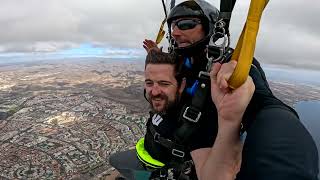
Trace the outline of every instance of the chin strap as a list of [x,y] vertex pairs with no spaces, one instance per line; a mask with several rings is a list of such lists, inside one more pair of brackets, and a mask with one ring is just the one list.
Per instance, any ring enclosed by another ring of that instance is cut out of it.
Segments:
[[239,39],[234,52],[231,58],[232,60],[236,60],[238,62],[234,72],[228,81],[230,88],[235,89],[242,85],[247,79],[252,62],[256,43],[256,39],[259,28],[259,25],[262,14],[263,11],[269,1],[270,0],[251,0],[250,6],[246,22]]

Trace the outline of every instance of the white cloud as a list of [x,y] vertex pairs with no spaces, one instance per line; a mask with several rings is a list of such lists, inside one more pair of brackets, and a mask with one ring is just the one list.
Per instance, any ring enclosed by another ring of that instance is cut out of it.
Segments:
[[[142,42],[144,38],[155,39],[160,23],[164,16],[161,0],[50,0],[1,0],[0,13],[0,52],[24,52],[29,51],[33,52],[54,51],[72,47],[85,43],[89,43],[104,47],[143,49]],[[315,20],[320,14],[317,8],[320,7],[320,1],[308,0],[304,1],[296,0],[284,0],[280,1],[270,0],[262,19],[257,45],[256,55],[263,62],[290,63],[295,64],[302,59],[309,59],[310,63],[318,63],[317,57],[319,57],[320,21]],[[231,25],[230,24],[233,45],[235,44],[244,23],[250,1],[248,0],[238,0],[234,10]],[[212,3],[219,6],[219,0],[208,0]]]

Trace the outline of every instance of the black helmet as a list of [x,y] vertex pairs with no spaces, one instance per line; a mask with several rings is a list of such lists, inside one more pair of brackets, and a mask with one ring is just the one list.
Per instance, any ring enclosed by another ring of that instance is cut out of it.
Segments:
[[167,18],[167,22],[169,30],[171,29],[171,25],[172,21],[180,18],[187,17],[196,17],[200,19],[203,26],[205,30],[206,36],[201,40],[189,46],[185,47],[174,47],[174,51],[180,54],[188,55],[192,55],[199,52],[199,51],[203,50],[208,43],[212,34],[213,34],[214,28],[215,23],[218,21],[219,17],[219,10],[215,7],[207,2],[203,0],[189,0],[181,3],[172,8]]

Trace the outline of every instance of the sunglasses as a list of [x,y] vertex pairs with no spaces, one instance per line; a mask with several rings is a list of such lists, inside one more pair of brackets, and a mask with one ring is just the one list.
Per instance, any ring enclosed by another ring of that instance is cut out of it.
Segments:
[[171,24],[171,28],[172,32],[175,26],[176,26],[181,30],[185,30],[192,29],[199,24],[201,24],[201,21],[198,19],[179,19],[181,20],[173,21]]

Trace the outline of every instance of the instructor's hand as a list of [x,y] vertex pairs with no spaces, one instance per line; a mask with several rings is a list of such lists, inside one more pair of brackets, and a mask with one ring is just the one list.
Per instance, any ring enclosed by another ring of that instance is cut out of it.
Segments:
[[156,43],[157,42],[155,42],[151,40],[145,39],[143,42],[143,46],[147,53],[152,49],[153,49],[160,52],[161,50],[162,52],[162,47],[159,48]]
[[218,114],[219,124],[219,128],[224,125],[233,124],[239,126],[241,122],[242,117],[251,99],[255,89],[255,86],[253,82],[251,77],[249,76],[243,85],[236,89],[232,91],[228,86],[228,80],[231,76],[236,66],[237,62],[235,61],[231,61],[228,63],[221,64],[216,62],[212,67],[210,74],[211,78],[211,94],[212,100],[216,106]]

